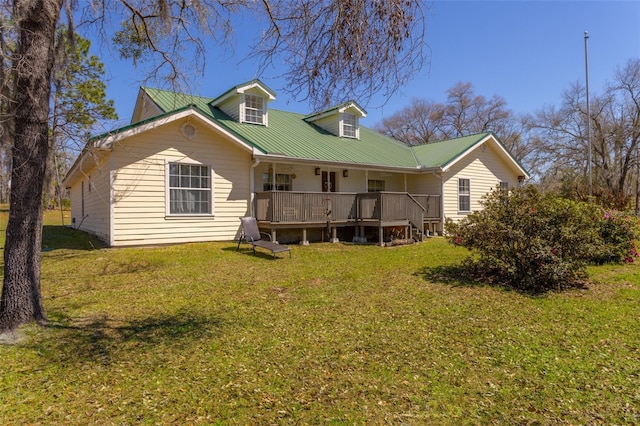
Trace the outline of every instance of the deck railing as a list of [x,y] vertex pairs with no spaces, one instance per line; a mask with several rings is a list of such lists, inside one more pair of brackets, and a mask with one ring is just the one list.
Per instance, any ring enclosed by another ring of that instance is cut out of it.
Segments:
[[268,191],[255,193],[255,215],[258,221],[286,223],[321,223],[329,221],[344,222],[363,220],[370,220],[393,221],[408,220],[415,226],[419,228],[425,219],[436,219],[440,217],[440,195],[411,195],[407,193],[384,192],[364,193]]
[[413,194],[412,197],[421,205],[425,208],[424,215],[424,219],[439,219],[442,217],[441,212],[441,199],[439,195],[417,195]]
[[307,222],[326,222],[327,220],[340,221],[356,220],[356,193],[295,192],[289,191],[270,191],[255,193],[255,214],[258,221],[281,222],[290,222],[294,223]]
[[358,205],[358,218],[362,220],[378,220],[391,222],[398,221],[409,220],[413,226],[422,228],[424,213],[424,207],[417,202],[415,198],[406,193],[376,192],[370,193],[362,193],[357,195]]

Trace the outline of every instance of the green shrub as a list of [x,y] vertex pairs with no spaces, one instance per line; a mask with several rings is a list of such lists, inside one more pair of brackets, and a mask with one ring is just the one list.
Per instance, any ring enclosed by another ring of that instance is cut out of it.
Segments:
[[637,220],[624,213],[616,211],[603,211],[600,222],[600,235],[603,241],[603,247],[600,253],[595,255],[592,261],[599,264],[606,263],[633,262],[638,255],[635,245],[635,239],[638,234],[637,229]]
[[578,202],[551,195],[542,195],[533,185],[512,190],[507,194],[498,190],[492,191],[483,200],[484,210],[472,213],[459,223],[447,221],[446,230],[449,240],[455,244],[473,249],[477,256],[466,261],[466,268],[473,274],[492,282],[498,282],[522,290],[538,292],[580,286],[586,282],[586,264],[596,262],[615,262],[632,259],[636,255],[634,243],[634,228],[631,220],[617,214],[607,213],[597,206],[582,202]]

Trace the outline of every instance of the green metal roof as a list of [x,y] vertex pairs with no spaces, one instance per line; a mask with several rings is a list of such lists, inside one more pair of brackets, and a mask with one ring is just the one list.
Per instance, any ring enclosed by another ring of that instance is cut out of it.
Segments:
[[171,112],[175,110],[183,108],[187,106],[194,105],[203,110],[209,109],[209,103],[214,99],[194,95],[177,93],[165,90],[143,87],[140,89],[145,92],[156,104],[161,109],[165,112]]
[[425,144],[413,147],[417,160],[424,168],[443,168],[456,159],[461,154],[488,136],[490,133],[481,133],[463,137],[444,141]]
[[172,93],[164,90],[144,88],[149,97],[164,111],[178,110],[188,105],[194,106],[215,122],[262,151],[269,154],[300,159],[391,167],[412,168],[418,167],[410,148],[405,145],[360,125],[360,139],[344,138],[338,137],[315,125],[304,120],[305,115],[273,109],[268,110],[268,126],[237,122],[218,108],[210,106],[212,99],[202,97]]
[[166,114],[190,107],[198,110],[210,119],[250,145],[267,154],[306,160],[347,163],[355,165],[387,167],[411,169],[442,169],[491,133],[487,132],[445,141],[410,147],[400,142],[360,125],[360,139],[339,137],[305,120],[310,116],[273,109],[268,110],[268,126],[237,122],[218,108],[212,106],[212,98],[181,94],[159,89],[141,88]]

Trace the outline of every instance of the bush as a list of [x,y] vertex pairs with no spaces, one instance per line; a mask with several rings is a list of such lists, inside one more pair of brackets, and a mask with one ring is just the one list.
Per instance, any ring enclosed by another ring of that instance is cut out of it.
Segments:
[[498,282],[522,290],[537,292],[582,286],[587,279],[586,264],[596,262],[615,262],[632,259],[636,255],[634,243],[634,228],[631,220],[620,215],[602,211],[600,207],[582,202],[573,201],[552,195],[542,195],[533,185],[512,190],[507,194],[498,190],[493,191],[483,199],[484,210],[471,214],[458,224],[448,220],[445,227],[449,241],[474,250],[478,257],[466,260],[466,266],[475,276],[479,275],[490,282]]
[[638,234],[637,229],[637,221],[626,214],[616,211],[603,211],[601,217],[599,230],[603,243],[602,250],[591,259],[593,263],[610,263],[633,262],[638,255],[635,245],[635,239]]

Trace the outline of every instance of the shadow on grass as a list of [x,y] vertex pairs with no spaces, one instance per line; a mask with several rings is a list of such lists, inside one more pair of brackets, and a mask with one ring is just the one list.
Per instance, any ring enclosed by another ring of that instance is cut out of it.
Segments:
[[[237,247],[237,242],[232,246],[223,248],[224,251],[236,252],[240,254],[254,256],[253,248],[249,245],[245,244],[240,245],[239,250]],[[255,257],[265,259],[274,260],[274,256],[272,255],[270,251],[261,250],[260,248],[256,248],[255,253]],[[275,254],[275,260],[287,258],[287,259],[291,256],[286,252]]]
[[484,270],[482,271],[478,270],[476,264],[473,268],[468,263],[462,263],[443,266],[425,267],[417,271],[415,275],[420,276],[426,281],[433,283],[440,283],[450,285],[456,287],[491,287],[508,292],[515,292],[533,297],[541,296],[547,293],[546,291],[536,291],[529,289],[519,289],[509,285],[505,280],[500,278],[499,274]]
[[42,251],[45,252],[59,249],[90,250],[104,248],[108,245],[96,237],[85,232],[64,226],[56,226],[44,225],[43,230]]
[[450,265],[429,267],[424,267],[416,271],[414,275],[422,278],[426,281],[433,283],[439,283],[462,287],[479,286],[486,286],[490,284],[480,279],[472,277],[467,269],[461,264]]
[[[420,269],[413,274],[422,278],[426,281],[432,283],[440,283],[458,287],[491,287],[499,289],[506,292],[514,292],[531,297],[542,297],[552,292],[557,291],[567,290],[568,288],[561,289],[545,288],[519,288],[509,283],[506,277],[502,276],[496,271],[484,269],[478,264],[473,265],[465,263],[444,266],[426,267]],[[587,289],[586,285],[575,284],[569,288],[583,289]]]
[[223,324],[221,319],[200,316],[191,312],[184,311],[173,315],[155,316],[127,322],[114,321],[104,314],[91,317],[71,318],[59,313],[50,313],[50,320],[44,327],[53,331],[51,335],[52,341],[38,341],[33,343],[33,349],[43,352],[51,352],[54,360],[59,363],[63,357],[65,362],[82,362],[100,363],[106,365],[110,364],[114,358],[123,359],[132,353],[136,353],[160,346],[169,347],[179,347],[187,342],[218,335]]

